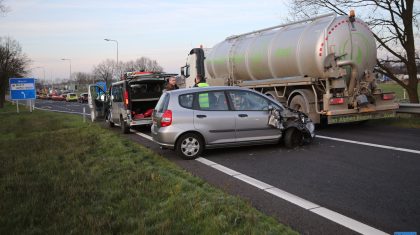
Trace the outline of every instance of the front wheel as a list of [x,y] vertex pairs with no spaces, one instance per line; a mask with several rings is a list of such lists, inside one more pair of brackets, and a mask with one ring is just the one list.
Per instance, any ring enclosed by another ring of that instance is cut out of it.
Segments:
[[109,127],[111,127],[111,128],[115,126],[114,122],[112,122],[111,113],[112,112],[108,112],[106,120],[108,123]]
[[294,148],[298,146],[303,145],[303,137],[304,137],[302,132],[295,128],[290,128],[286,130],[284,138],[284,143],[287,148]]
[[189,133],[182,135],[178,140],[176,144],[176,151],[177,155],[184,159],[189,160],[191,160],[197,158],[201,153],[203,151],[204,145],[202,138],[196,134],[192,133]]

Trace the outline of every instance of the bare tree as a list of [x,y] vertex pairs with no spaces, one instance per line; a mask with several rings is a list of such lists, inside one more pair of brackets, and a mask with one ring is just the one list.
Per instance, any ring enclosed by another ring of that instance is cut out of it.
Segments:
[[108,59],[95,66],[93,70],[93,75],[95,76],[96,80],[100,80],[105,81],[105,82],[108,88],[110,84],[111,84],[114,73],[116,73],[117,72],[116,67],[116,62],[113,60]]
[[24,76],[27,72],[26,67],[30,62],[26,55],[23,53],[21,48],[18,42],[8,37],[4,38],[0,37],[0,108],[3,108],[4,106],[5,97],[7,89],[9,86],[9,78],[14,77],[20,77]]
[[93,79],[94,81],[93,75],[88,73],[80,72],[78,72],[74,74],[75,82],[80,85],[83,84],[90,84],[94,82]]
[[163,69],[158,63],[156,60],[152,60],[146,57],[142,57],[138,59],[137,59],[134,61],[130,61],[123,63],[122,67],[124,72],[137,71],[142,71],[157,72],[161,72],[164,70]]
[[[386,58],[377,59],[378,71],[386,75],[395,81],[407,91],[411,103],[419,103],[419,95],[417,91],[418,82],[417,75],[417,69],[420,59],[415,49],[415,29],[419,29],[418,17],[420,14],[419,6],[414,6],[414,0],[292,0],[291,7],[290,7],[292,15],[296,18],[306,17],[318,14],[324,11],[333,11],[341,15],[347,14],[350,9],[360,9],[360,12],[368,12],[368,16],[362,17],[371,28],[378,43],[378,49],[382,50],[387,54]],[[391,68],[386,64],[403,64],[406,68],[409,77],[407,83],[400,80],[392,73]]]

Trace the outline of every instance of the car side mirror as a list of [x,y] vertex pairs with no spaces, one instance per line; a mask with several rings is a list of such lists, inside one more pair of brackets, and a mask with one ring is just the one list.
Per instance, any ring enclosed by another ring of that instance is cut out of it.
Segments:
[[271,111],[275,108],[271,105],[268,106],[268,111]]
[[181,67],[181,75],[184,76],[185,76],[185,70],[184,72],[185,68],[186,67]]

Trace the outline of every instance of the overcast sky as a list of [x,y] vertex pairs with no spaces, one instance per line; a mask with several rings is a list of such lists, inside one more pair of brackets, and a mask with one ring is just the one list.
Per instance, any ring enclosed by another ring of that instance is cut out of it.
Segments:
[[[117,1],[95,0],[4,0],[4,4],[11,9],[5,16],[0,16],[0,36],[9,36],[18,41],[29,58],[33,60],[32,68],[42,66],[46,69],[46,79],[57,78],[68,78],[69,70],[69,61],[62,61],[61,58],[71,58],[72,72],[91,72],[93,66],[106,59],[116,59],[116,43],[104,41],[105,37],[119,41],[119,61],[126,61],[145,56],[158,61],[163,67],[165,71],[179,73],[179,67],[185,64],[186,56],[190,49],[201,44],[209,48],[231,35],[242,33],[283,23],[288,13],[286,1],[272,0],[249,1],[243,0],[234,1],[204,0],[200,1],[186,0],[167,1],[155,0],[146,1],[134,0],[121,0]],[[42,69],[34,69],[31,76],[43,77]]]

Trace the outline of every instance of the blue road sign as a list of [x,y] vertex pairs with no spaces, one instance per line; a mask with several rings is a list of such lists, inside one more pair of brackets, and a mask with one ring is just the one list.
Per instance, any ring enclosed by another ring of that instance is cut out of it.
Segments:
[[33,78],[10,78],[9,82],[10,86],[10,96],[12,100],[21,100],[36,99],[35,84],[35,79]]

